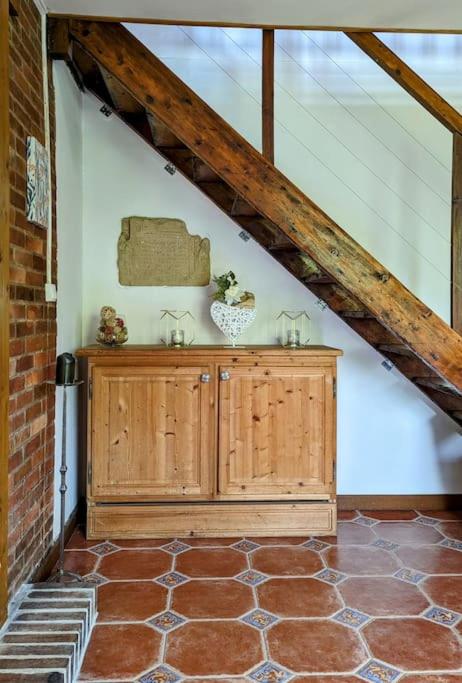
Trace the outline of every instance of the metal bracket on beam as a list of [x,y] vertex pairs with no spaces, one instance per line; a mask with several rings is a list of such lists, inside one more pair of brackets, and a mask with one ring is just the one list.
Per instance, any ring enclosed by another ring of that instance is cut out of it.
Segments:
[[164,168],[165,171],[171,175],[174,176],[177,170],[176,167],[173,163],[170,162],[166,164],[166,165]]
[[105,104],[98,110],[107,118],[109,118],[112,114],[113,113],[111,108]]

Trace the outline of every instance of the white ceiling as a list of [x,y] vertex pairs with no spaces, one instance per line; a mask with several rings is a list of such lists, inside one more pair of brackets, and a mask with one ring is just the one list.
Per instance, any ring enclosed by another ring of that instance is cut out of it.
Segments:
[[215,23],[219,25],[260,25],[322,27],[340,27],[381,29],[462,31],[462,17],[461,0],[354,0],[231,0],[152,0],[45,0],[49,12],[99,17],[130,18],[134,20],[168,21],[180,24],[191,22]]

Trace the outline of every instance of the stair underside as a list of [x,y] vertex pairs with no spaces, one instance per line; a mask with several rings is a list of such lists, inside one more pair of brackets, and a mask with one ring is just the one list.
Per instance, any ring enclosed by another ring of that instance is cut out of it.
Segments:
[[131,92],[88,53],[75,40],[72,44],[72,56],[69,62],[73,73],[83,87],[93,93],[146,142],[193,183],[237,224],[247,232],[281,264],[316,296],[324,302],[364,339],[393,363],[395,367],[460,425],[462,425],[462,394],[412,349],[389,327],[384,325],[358,298],[326,272],[282,231],[280,227],[257,211],[205,162],[186,145],[159,119],[133,96]]

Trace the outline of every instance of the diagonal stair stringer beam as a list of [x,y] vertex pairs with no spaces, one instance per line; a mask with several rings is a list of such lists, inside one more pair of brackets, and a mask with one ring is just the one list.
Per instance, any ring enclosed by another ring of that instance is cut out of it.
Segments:
[[462,338],[414,295],[300,190],[269,162],[172,72],[126,29],[118,24],[80,21],[70,21],[71,37],[128,90],[146,109],[165,124],[181,141],[263,216],[276,225],[287,237],[366,307],[368,311],[438,374],[462,393]]

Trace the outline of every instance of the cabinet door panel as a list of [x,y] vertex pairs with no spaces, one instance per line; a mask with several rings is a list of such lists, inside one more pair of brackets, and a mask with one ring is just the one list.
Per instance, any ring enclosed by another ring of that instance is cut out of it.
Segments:
[[314,493],[328,494],[333,488],[334,426],[333,369],[329,367],[317,368],[267,368],[266,367],[232,368],[229,380],[220,382],[219,485],[222,496],[263,497],[267,496],[306,497]]
[[186,496],[207,497],[210,493],[210,440],[209,435],[210,385],[200,381],[200,376],[209,368],[187,367],[172,368],[154,367],[96,367],[93,371],[92,430],[92,493],[94,497],[125,497],[136,496],[139,500],[157,497],[181,497]]

